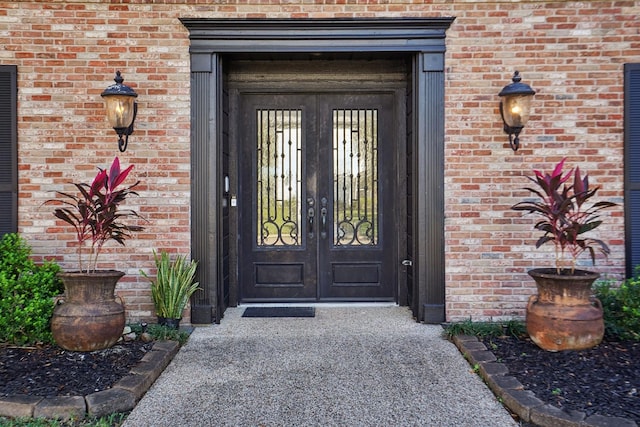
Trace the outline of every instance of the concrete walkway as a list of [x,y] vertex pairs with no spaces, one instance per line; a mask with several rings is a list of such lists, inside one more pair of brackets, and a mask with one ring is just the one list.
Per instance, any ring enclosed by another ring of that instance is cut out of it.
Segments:
[[127,418],[124,427],[225,426],[451,426],[496,427],[517,425],[463,358],[454,345],[441,337],[442,327],[415,323],[407,308],[392,306],[320,306],[316,308],[316,318],[241,318],[244,307],[228,309],[221,324],[197,328],[168,367]]

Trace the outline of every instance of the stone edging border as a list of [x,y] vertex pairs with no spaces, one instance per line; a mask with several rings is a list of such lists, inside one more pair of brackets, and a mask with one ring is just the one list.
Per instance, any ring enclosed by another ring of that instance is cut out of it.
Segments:
[[138,402],[172,360],[179,350],[179,343],[175,341],[159,341],[154,343],[151,349],[130,371],[128,375],[120,379],[112,388],[90,394],[86,396],[69,396],[47,397],[20,395],[0,397],[0,416],[16,418],[24,417],[33,418],[44,418],[66,420],[73,419],[83,419],[86,415],[98,417],[104,416],[117,412],[126,412],[132,410]]
[[498,362],[494,354],[475,336],[459,335],[452,338],[453,342],[468,362],[473,366],[478,366],[479,373],[487,385],[509,410],[516,414],[525,422],[545,427],[582,427],[586,426],[601,427],[637,427],[636,422],[626,418],[597,415],[587,416],[584,412],[576,411],[567,412],[548,404],[537,398],[533,392],[525,389],[523,385],[514,377],[509,375],[506,365]]

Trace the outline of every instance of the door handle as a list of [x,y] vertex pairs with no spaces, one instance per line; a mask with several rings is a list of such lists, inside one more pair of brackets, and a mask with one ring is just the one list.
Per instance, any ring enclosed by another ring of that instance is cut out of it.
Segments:
[[326,197],[321,198],[321,212],[320,210],[321,218],[321,238],[326,238],[326,227],[327,207],[327,202],[328,202]]
[[307,212],[308,226],[308,233],[312,238],[313,234],[313,226],[315,214],[314,204],[314,200],[312,197],[308,197],[310,198],[307,198],[307,204],[308,208]]

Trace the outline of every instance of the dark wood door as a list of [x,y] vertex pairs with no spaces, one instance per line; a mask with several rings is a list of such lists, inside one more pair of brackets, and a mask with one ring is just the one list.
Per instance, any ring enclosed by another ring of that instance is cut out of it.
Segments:
[[262,94],[240,95],[241,142],[240,175],[240,297],[242,301],[392,301],[396,298],[396,246],[397,220],[394,205],[395,172],[393,106],[393,94],[304,93],[300,94]]

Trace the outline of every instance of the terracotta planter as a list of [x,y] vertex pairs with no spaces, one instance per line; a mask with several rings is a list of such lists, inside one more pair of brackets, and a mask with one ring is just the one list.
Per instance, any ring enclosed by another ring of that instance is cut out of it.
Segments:
[[125,273],[111,270],[92,273],[82,273],[78,272],[62,273],[58,275],[64,283],[66,295],[57,302],[51,321],[51,328],[54,339],[59,346],[69,351],[92,351],[108,348],[114,345],[121,336],[125,325],[125,314],[123,305],[117,302],[114,295],[115,288],[118,281]]
[[556,270],[552,269],[536,269],[529,271],[529,275],[535,279],[538,290],[538,294],[529,298],[526,314],[526,328],[533,342],[540,347],[549,351],[572,350],[580,350],[593,347],[601,343],[604,333],[604,325],[602,307],[600,301],[592,295],[591,288],[594,281],[599,277],[598,273],[581,270],[576,270],[573,275],[567,274],[557,275]]

